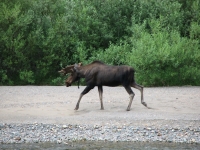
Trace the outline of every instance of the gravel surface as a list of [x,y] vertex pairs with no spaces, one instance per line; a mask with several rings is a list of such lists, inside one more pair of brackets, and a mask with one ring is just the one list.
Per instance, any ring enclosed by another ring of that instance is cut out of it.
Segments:
[[82,98],[78,112],[73,110],[74,109],[80,93],[85,87],[81,86],[80,91],[77,87],[51,86],[0,86],[0,143],[40,143],[49,142],[64,143],[76,141],[131,141],[154,142],[195,143],[200,144],[200,87],[173,87],[145,88],[144,97],[146,102],[151,109],[145,108],[140,102],[140,91],[134,90],[136,95],[132,104],[131,111],[127,112],[126,108],[128,105],[129,97],[123,87],[116,87],[114,88],[104,87],[104,93],[103,98],[105,110],[100,110],[100,104],[97,90],[96,88]]
[[[170,124],[151,126],[136,126],[131,124],[127,125],[115,125],[109,124],[102,126],[97,125],[93,126],[89,125],[75,125],[67,124],[69,125],[51,124],[36,124],[38,123],[32,124],[1,124],[1,132],[0,143],[35,143],[48,142],[65,143],[77,141],[111,141],[115,142],[120,141],[131,141],[154,142],[165,142],[196,143],[200,143],[200,131],[199,122],[194,122],[189,126],[175,126],[175,127]],[[179,123],[183,125],[183,122],[179,122]]]

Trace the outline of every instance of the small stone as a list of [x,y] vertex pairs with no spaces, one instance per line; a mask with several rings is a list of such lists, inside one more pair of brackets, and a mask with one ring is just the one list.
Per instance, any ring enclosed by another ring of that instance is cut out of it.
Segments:
[[195,139],[191,139],[191,143],[195,143],[197,141]]
[[94,129],[98,129],[99,127],[100,126],[96,125],[95,124]]
[[187,142],[187,139],[185,138],[183,138],[183,142]]
[[38,143],[39,141],[36,139],[33,140],[34,143]]
[[4,125],[0,123],[0,130],[4,128]]
[[57,140],[57,143],[60,144],[63,142],[61,140]]
[[158,133],[157,136],[162,136],[162,134],[160,133]]
[[20,141],[21,139],[21,137],[16,137],[15,139],[16,141]]
[[62,128],[65,129],[67,128],[67,125],[63,125]]

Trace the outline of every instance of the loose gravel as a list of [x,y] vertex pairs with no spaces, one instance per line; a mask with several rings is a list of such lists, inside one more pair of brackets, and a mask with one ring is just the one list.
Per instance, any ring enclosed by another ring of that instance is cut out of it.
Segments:
[[194,121],[190,126],[185,125],[186,122],[182,122],[182,126],[179,122],[179,125],[170,125],[170,124],[151,126],[146,125],[144,126],[137,126],[129,124],[130,125],[113,125],[109,124],[103,125],[74,125],[68,124],[64,125],[58,124],[44,124],[40,123],[28,124],[0,124],[0,143],[4,144],[15,143],[39,143],[50,142],[62,144],[61,143],[67,144],[68,142],[81,141],[110,141],[114,142],[121,141],[131,141],[136,142],[134,141],[147,142],[163,142],[186,143],[200,143],[200,126],[199,121]]

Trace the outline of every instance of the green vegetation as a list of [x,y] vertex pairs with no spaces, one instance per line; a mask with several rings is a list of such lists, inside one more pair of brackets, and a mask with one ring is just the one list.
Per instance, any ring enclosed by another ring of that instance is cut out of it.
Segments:
[[89,63],[95,60],[101,60],[108,64],[119,65],[123,64],[133,66],[136,71],[136,81],[146,86],[162,86],[185,85],[200,85],[200,4],[199,0],[119,0],[37,0],[18,0],[12,1],[4,0],[0,0],[0,85],[24,85],[28,84],[45,85],[57,85],[62,84],[64,79],[57,72],[63,66],[81,62],[85,64]]

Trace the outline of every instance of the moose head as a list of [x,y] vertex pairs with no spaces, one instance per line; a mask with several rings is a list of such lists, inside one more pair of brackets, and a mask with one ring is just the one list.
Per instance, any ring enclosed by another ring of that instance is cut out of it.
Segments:
[[77,81],[78,81],[78,86],[79,84],[80,77],[79,77],[77,72],[76,71],[75,66],[80,66],[78,67],[82,66],[82,63],[78,63],[78,64],[66,66],[67,67],[63,68],[59,71],[58,72],[64,75],[69,74],[70,74],[66,80],[65,79],[65,83],[67,87],[71,86],[71,84]]

